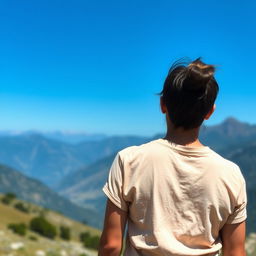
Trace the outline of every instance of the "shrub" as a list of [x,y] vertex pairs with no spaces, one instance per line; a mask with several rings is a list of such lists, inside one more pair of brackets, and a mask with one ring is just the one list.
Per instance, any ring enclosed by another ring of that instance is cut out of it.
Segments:
[[7,197],[11,199],[12,200],[16,198],[16,194],[12,193],[13,192],[9,192],[5,194],[5,197]]
[[89,247],[87,248],[91,248],[97,250],[98,250],[100,239],[101,238],[97,236],[93,236],[91,237],[86,241],[84,242],[84,246]]
[[13,193],[6,193],[2,199],[2,202],[5,204],[9,205],[16,197],[17,196]]
[[23,212],[28,213],[29,213],[29,209],[21,202],[17,202],[14,206],[15,208]]
[[8,226],[8,228],[12,230],[13,232],[22,236],[25,236],[26,234],[27,228],[25,224],[23,223],[16,224],[14,223],[10,223]]
[[53,239],[57,234],[56,227],[49,222],[43,217],[34,217],[30,222],[30,229],[35,232],[36,232],[41,235],[48,238]]
[[80,234],[80,240],[83,244],[85,247],[90,248],[97,250],[99,245],[100,239],[100,237],[98,236],[91,236],[89,232],[84,232]]
[[30,235],[28,238],[33,241],[37,241],[38,239],[36,236]]
[[88,232],[84,232],[80,234],[80,241],[83,242],[90,237],[90,233]]
[[65,240],[70,240],[70,228],[69,227],[61,226],[60,227],[60,237]]
[[9,205],[11,202],[12,201],[5,197],[2,198],[2,203],[7,204],[5,205]]

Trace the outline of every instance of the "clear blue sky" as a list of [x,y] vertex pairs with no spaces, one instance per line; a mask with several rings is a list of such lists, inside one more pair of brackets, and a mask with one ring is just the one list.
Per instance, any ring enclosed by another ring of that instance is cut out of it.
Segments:
[[186,56],[192,59],[202,55],[204,62],[218,65],[216,76],[221,88],[214,117],[205,124],[215,124],[232,115],[242,121],[256,123],[255,111],[256,107],[256,71],[255,1],[206,1],[198,0],[156,1],[142,0],[121,1],[51,0],[23,1],[1,0],[0,5],[0,121],[0,129],[23,130],[33,129],[42,130],[62,130],[85,131],[91,133],[150,135],[165,130],[165,123],[159,109],[158,98],[155,94],[160,91],[166,74],[172,62],[178,58]]

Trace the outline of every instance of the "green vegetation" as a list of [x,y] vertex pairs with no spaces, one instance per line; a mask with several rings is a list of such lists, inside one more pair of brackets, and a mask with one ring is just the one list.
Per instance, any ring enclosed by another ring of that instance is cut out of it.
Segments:
[[31,234],[28,238],[33,241],[37,241],[38,239],[36,236],[32,235]]
[[80,241],[83,242],[90,237],[90,233],[88,232],[82,232],[80,235]]
[[61,226],[60,227],[60,237],[64,240],[65,240],[69,241],[71,237],[70,230],[70,228],[69,227]]
[[29,211],[28,207],[27,207],[21,202],[17,202],[14,206],[15,208],[25,213],[29,213]]
[[100,237],[96,235],[92,236],[91,235],[89,232],[84,232],[80,234],[80,241],[82,242],[85,247],[97,250],[99,245],[100,239]]
[[43,217],[34,217],[30,222],[30,229],[35,232],[36,232],[41,235],[48,238],[53,239],[55,238],[57,234],[56,227],[49,222]]
[[9,205],[16,197],[17,196],[13,193],[6,193],[2,199],[2,202],[5,204]]
[[8,228],[12,230],[13,232],[22,236],[25,236],[26,234],[27,228],[25,224],[23,223],[16,224],[14,223],[10,223],[8,226]]
[[47,256],[59,256],[61,255],[57,252],[51,251],[47,253]]
[[[0,249],[0,255],[7,247],[11,242],[22,241],[24,244],[24,248],[21,248],[12,253],[16,256],[27,256],[36,255],[36,250],[41,250],[45,252],[45,256],[60,256],[62,250],[66,251],[67,255],[85,256],[97,254],[95,251],[89,254],[81,252],[77,254],[77,247],[83,247],[83,243],[77,244],[80,240],[79,237],[82,232],[88,232],[93,236],[100,235],[100,231],[85,225],[59,214],[55,211],[53,211],[26,201],[15,198],[9,205],[2,203],[1,200],[5,195],[0,193],[0,230],[5,235],[1,236]],[[49,239],[38,232],[31,230],[30,225],[31,221],[36,217],[43,217],[56,228],[57,233],[53,240]],[[29,209],[29,213],[26,213],[15,206],[20,201],[25,208]],[[24,229],[24,225],[26,225],[26,232],[24,236],[20,230]],[[70,235],[70,240],[65,240],[68,236],[68,231]],[[63,248],[63,243],[67,244],[67,248]],[[11,228],[8,228],[9,224]],[[61,228],[62,225],[65,228]],[[70,231],[66,230],[70,229]],[[18,236],[22,235],[22,237]]]

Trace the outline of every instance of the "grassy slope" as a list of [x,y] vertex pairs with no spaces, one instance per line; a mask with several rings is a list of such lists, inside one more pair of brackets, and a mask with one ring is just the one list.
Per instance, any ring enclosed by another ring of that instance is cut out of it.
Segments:
[[[50,252],[50,251],[59,252],[64,249],[68,253],[70,250],[72,244],[74,248],[75,247],[83,247],[79,241],[79,233],[88,231],[93,235],[100,235],[100,231],[68,218],[56,212],[50,210],[46,210],[41,207],[22,201],[25,204],[29,205],[31,213],[27,214],[20,211],[16,209],[12,206],[16,202],[22,200],[14,200],[11,205],[6,205],[0,202],[0,256],[6,255],[12,251],[9,248],[11,243],[18,242],[23,242],[25,245],[24,249],[17,250],[14,255],[21,256],[30,256],[35,255],[36,250],[42,250]],[[28,231],[26,236],[24,237],[15,234],[10,230],[8,230],[7,225],[10,223],[20,223],[20,222],[28,224],[33,217],[38,215],[43,212],[48,221],[49,221],[57,227],[61,225],[70,227],[71,231],[71,241],[69,242],[64,241],[58,237],[53,240],[48,239],[38,235],[34,232]],[[36,236],[38,240],[37,241],[33,241],[28,238],[32,235]],[[88,250],[87,255],[96,255],[96,252]],[[57,256],[60,254],[51,254]],[[80,253],[75,254],[80,256]],[[1,194],[0,198],[2,198]]]

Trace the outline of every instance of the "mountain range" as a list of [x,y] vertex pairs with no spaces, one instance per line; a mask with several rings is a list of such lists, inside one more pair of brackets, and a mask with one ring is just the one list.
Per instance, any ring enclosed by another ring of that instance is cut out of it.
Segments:
[[30,133],[26,134],[11,136],[0,136],[0,163],[5,164],[20,171],[26,175],[40,180],[52,188],[65,176],[77,169],[92,163],[100,159],[110,155],[124,147],[134,144],[139,144],[145,141],[146,139],[142,137],[130,136],[105,138],[101,140],[91,141],[87,141],[76,144],[71,144],[64,142],[47,138],[40,134]]
[[[38,179],[46,184],[56,191],[62,196],[67,198],[77,205],[89,209],[93,212],[97,212],[102,217],[93,216],[97,221],[97,227],[102,226],[102,221],[106,199],[101,189],[106,181],[109,169],[116,153],[123,148],[132,145],[138,145],[164,136],[161,134],[152,137],[130,136],[119,136],[109,137],[105,136],[101,139],[80,142],[75,144],[70,143],[47,138],[41,134],[30,133],[26,134],[7,136],[0,136],[0,142],[2,146],[0,149],[0,162],[15,168],[30,177]],[[200,138],[202,142],[227,158],[239,164],[247,182],[248,195],[249,201],[248,207],[249,213],[249,231],[255,231],[256,215],[256,173],[254,169],[256,165],[256,125],[240,122],[233,118],[229,118],[219,125],[209,126],[202,126],[200,133]]]
[[107,135],[103,134],[92,134],[84,132],[66,131],[40,131],[34,130],[26,131],[22,131],[2,130],[4,131],[0,131],[0,135],[1,137],[12,136],[19,136],[34,135],[36,134],[44,136],[46,138],[56,140],[67,143],[74,144],[87,141],[96,141],[101,140],[107,137]]

